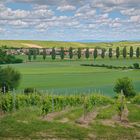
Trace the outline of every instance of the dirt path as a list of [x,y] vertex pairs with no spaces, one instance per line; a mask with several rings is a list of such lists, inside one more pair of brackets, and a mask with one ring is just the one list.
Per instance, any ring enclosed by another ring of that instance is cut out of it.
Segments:
[[86,127],[92,122],[95,120],[99,112],[99,108],[100,109],[108,108],[109,106],[110,105],[107,106],[96,108],[91,112],[89,112],[85,117],[84,115],[74,122],[77,122],[75,123],[80,124],[80,126],[82,126]]
[[85,127],[89,125],[96,117],[98,113],[97,110],[93,110],[95,111],[88,113],[85,117],[84,115],[74,122],[77,122],[75,123],[82,125],[80,126],[85,126]]
[[4,112],[0,110],[0,118],[2,118],[6,115],[5,114]]
[[117,123],[118,124],[121,126],[128,128],[128,127],[132,128],[133,126],[130,122],[129,124],[128,116],[129,112],[126,106],[122,114],[121,120],[120,121],[120,116],[117,114],[114,115],[114,117],[113,115],[111,119],[100,120],[102,121],[100,122],[104,125],[115,127]]
[[55,118],[65,114],[66,112],[70,111],[70,109],[66,109],[58,112],[53,112],[46,115],[41,118],[43,120],[49,121],[53,121]]
[[35,44],[22,43],[21,44],[23,45],[30,48],[41,48],[43,47]]

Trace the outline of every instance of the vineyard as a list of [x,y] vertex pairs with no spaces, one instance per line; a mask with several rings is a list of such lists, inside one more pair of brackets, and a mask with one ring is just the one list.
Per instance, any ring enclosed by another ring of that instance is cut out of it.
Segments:
[[65,95],[37,94],[12,94],[10,93],[5,95],[0,95],[0,131],[0,136],[1,140],[4,137],[15,139],[19,137],[25,139],[29,138],[33,139],[44,138],[53,139],[57,138],[64,139],[103,139],[114,139],[115,137],[118,139],[140,139],[140,111],[139,107],[140,103],[140,96],[138,95],[128,101],[126,98],[123,103],[120,96],[117,98],[112,98],[105,96],[97,94],[84,95],[73,95],[69,96]]
[[[130,46],[130,50],[126,47],[111,49],[109,46],[107,54],[105,54],[105,48],[99,49],[95,48],[94,52],[87,48],[84,51],[80,48],[74,50],[71,46],[66,50],[63,48],[60,49],[54,48],[49,49],[51,53],[47,54],[46,49],[42,49],[42,54],[38,53],[36,48],[27,49],[28,53],[24,55],[26,49],[21,49],[18,55],[13,53],[18,52],[18,49],[13,49],[14,51],[9,50],[1,57],[3,62],[0,68],[1,89],[0,96],[0,139],[63,139],[94,140],[99,139],[115,140],[113,139],[122,140],[126,139],[131,140],[140,139],[140,97],[139,93],[140,89],[139,52],[139,46],[133,50]],[[11,59],[15,58],[18,60],[23,60],[23,63],[17,64],[10,63],[9,57]],[[120,87],[116,86],[117,83]]]
[[27,95],[23,94],[7,94],[5,95],[1,95],[0,99],[1,103],[0,101],[1,110],[4,112],[11,112],[11,111],[20,109],[24,107],[35,106],[42,108],[42,114],[45,114],[56,111],[60,111],[66,108],[74,107],[78,107],[83,105],[84,103],[86,106],[87,110],[92,110],[93,107],[97,105],[105,105],[113,103],[113,100],[110,98],[105,96],[99,95],[87,95],[89,96],[81,95],[71,95],[67,96],[59,95],[49,95],[31,94]]

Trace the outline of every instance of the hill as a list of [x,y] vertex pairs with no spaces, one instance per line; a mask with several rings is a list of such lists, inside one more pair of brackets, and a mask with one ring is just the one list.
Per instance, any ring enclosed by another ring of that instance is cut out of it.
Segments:
[[70,42],[54,41],[45,41],[29,40],[0,40],[0,47],[3,46],[7,46],[9,48],[26,48],[33,47],[44,48],[48,48],[57,47],[55,48],[63,47],[67,48],[71,47],[76,48],[87,48],[85,47],[93,48],[97,47],[102,48],[107,48],[111,47],[115,48],[119,46],[120,47],[124,47],[124,46],[128,47],[133,46],[135,48],[139,46],[140,46],[140,42],[138,41],[128,41],[112,42],[93,42],[89,43],[91,42],[86,43],[82,42]]

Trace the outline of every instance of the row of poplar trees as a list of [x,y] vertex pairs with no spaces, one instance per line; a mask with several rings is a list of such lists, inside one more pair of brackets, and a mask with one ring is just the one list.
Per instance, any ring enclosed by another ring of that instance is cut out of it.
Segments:
[[[76,54],[78,59],[80,59],[82,57],[82,53],[81,48],[78,48],[77,52],[75,53],[73,53],[73,49],[71,46],[68,51],[67,50],[70,59],[72,59],[74,55],[75,54]],[[121,52],[119,47],[117,47],[115,51],[115,55],[117,59],[119,58],[122,53],[123,58],[126,58],[128,53],[126,47],[123,48],[122,52]],[[37,56],[39,53],[40,52],[36,49],[30,49],[28,55],[28,59],[31,61],[33,55],[33,59],[35,60]],[[59,54],[61,59],[63,60],[65,56],[65,51],[63,47],[62,47]],[[52,48],[51,54],[50,54],[53,60],[56,59],[56,52],[55,48]],[[129,57],[132,58],[133,58],[134,54],[134,52],[133,47],[130,47],[129,53]],[[96,47],[93,52],[93,56],[95,60],[97,58],[99,54],[98,55],[98,50]],[[113,52],[112,48],[109,48],[108,52],[107,54],[109,58],[112,58],[113,56]],[[85,58],[89,59],[88,58],[90,57],[90,53],[89,48],[86,48],[85,54]],[[102,48],[101,51],[101,58],[105,58],[106,54],[106,49]],[[140,49],[138,46],[136,49],[136,57],[139,58],[140,54]],[[46,50],[44,47],[42,54],[44,60],[46,59],[47,53],[46,54]]]

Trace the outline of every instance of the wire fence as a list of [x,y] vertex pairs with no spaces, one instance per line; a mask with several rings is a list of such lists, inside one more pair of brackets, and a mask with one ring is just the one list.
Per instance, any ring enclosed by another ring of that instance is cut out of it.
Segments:
[[[50,95],[71,95],[84,94],[88,95],[89,94],[100,94],[109,96],[113,96],[116,94],[112,91],[114,90],[110,87],[111,88],[107,87],[101,87],[103,88],[98,87],[100,88],[96,87],[97,88],[93,87],[86,87],[84,88],[60,88],[44,89],[34,89],[33,93],[47,94]],[[16,94],[24,93],[24,89],[20,90],[22,89],[18,89],[10,92],[14,92]]]

